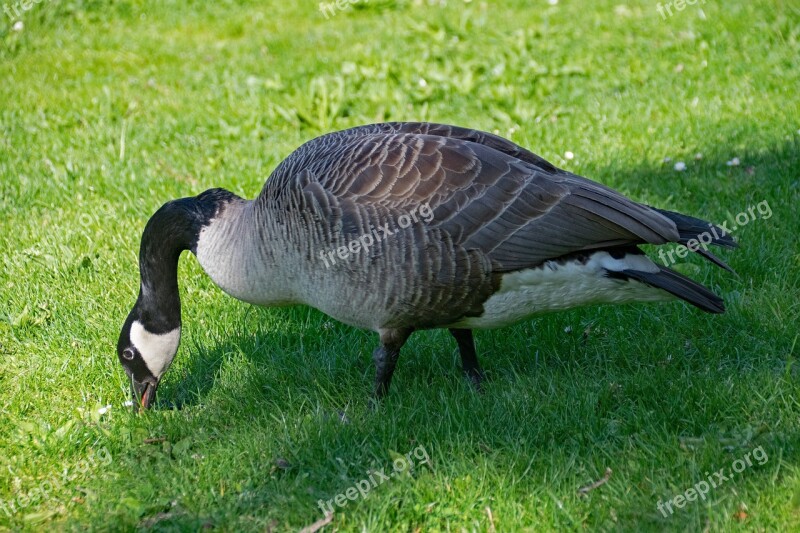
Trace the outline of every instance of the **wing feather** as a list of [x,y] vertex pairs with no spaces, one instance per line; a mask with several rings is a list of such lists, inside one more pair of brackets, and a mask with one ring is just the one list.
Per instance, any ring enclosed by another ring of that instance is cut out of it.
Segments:
[[422,123],[391,123],[360,127],[319,137],[302,146],[278,167],[262,192],[263,201],[277,201],[305,189],[304,205],[327,216],[340,216],[346,233],[363,231],[365,227],[391,221],[426,204],[434,211],[427,229],[445,232],[455,245],[485,254],[499,272],[536,266],[547,260],[577,252],[611,246],[647,243],[658,244],[676,241],[680,238],[675,222],[655,209],[635,202],[602,185],[558,169],[540,157],[504,139],[488,133],[442,125]]

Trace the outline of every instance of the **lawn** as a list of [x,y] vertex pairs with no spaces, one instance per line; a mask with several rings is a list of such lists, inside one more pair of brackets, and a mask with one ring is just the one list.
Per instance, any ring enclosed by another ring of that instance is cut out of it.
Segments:
[[[681,2],[631,1],[353,0],[319,6],[317,2],[9,1],[0,18],[0,526],[0,530],[162,530],[285,531],[313,525],[331,500],[334,516],[324,531],[788,530],[800,528],[800,373],[797,367],[800,312],[800,63],[800,9],[796,2],[755,0]],[[691,256],[676,266],[725,297],[728,313],[710,316],[681,303],[582,308],[476,334],[479,357],[491,380],[478,395],[461,376],[455,342],[443,331],[418,332],[405,347],[388,399],[375,411],[369,405],[376,334],[349,328],[310,308],[260,309],[229,298],[204,275],[193,256],[185,253],[180,266],[184,340],[152,411],[136,415],[126,406],[128,385],[115,353],[117,334],[138,292],[137,248],[145,222],[164,201],[220,186],[253,199],[276,164],[301,143],[329,131],[383,120],[428,120],[495,131],[571,171],[605,183],[642,202],[724,223],[752,210],[735,233],[741,248],[720,253],[738,276]]]

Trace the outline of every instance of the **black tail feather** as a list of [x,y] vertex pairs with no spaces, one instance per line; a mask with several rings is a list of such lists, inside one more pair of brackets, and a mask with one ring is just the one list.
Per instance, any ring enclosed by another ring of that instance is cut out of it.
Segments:
[[708,313],[722,313],[726,310],[722,299],[702,285],[666,267],[660,266],[658,272],[647,272],[635,270],[625,270],[620,272],[629,278],[637,280],[654,287],[662,289]]
[[708,235],[711,239],[710,244],[728,248],[736,248],[738,244],[723,228],[698,218],[671,211],[654,208],[657,211],[673,221],[676,225],[680,236],[679,243],[684,244],[693,239],[697,240],[700,235]]
[[732,268],[723,261],[710,252],[702,248],[698,248],[696,252],[703,257],[716,265],[736,275],[736,272]]
[[671,219],[676,225],[679,235],[678,243],[685,245],[694,240],[700,246],[694,245],[690,249],[716,265],[730,272],[735,274],[734,270],[723,261],[707,250],[707,244],[728,248],[737,248],[738,244],[723,228],[698,218],[671,211],[653,208],[657,211]]

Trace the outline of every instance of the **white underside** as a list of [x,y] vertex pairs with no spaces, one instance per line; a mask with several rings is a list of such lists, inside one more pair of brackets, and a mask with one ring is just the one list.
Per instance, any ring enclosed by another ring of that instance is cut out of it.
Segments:
[[668,293],[636,281],[629,281],[610,278],[606,275],[607,271],[637,270],[647,272],[656,272],[659,268],[644,255],[627,255],[620,259],[614,259],[606,252],[597,252],[585,263],[571,262],[560,264],[550,260],[540,267],[510,273],[503,276],[500,289],[484,303],[484,314],[479,317],[469,317],[451,326],[467,328],[493,328],[509,325],[534,315],[592,304],[664,301],[675,298]]

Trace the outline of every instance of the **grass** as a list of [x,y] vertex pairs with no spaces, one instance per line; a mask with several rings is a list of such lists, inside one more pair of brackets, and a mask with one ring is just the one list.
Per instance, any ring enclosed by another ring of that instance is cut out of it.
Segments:
[[[0,530],[296,530],[323,517],[316,502],[333,498],[405,453],[423,449],[430,459],[337,510],[330,530],[359,530],[790,530],[800,527],[800,409],[798,384],[800,129],[800,10],[789,1],[700,2],[663,19],[651,0],[579,2],[370,0],[325,17],[313,2],[176,2],[51,0],[22,11],[20,32],[4,14],[0,27],[0,377]],[[219,186],[253,198],[274,166],[303,141],[332,130],[383,120],[432,120],[496,131],[566,168],[606,183],[641,201],[722,222],[765,200],[773,212],[737,230],[741,249],[723,253],[738,277],[691,258],[678,266],[725,297],[729,312],[714,317],[680,304],[585,308],[477,335],[480,359],[492,379],[479,396],[460,377],[454,343],[443,331],[417,333],[406,347],[388,401],[375,413],[368,405],[375,335],[346,327],[308,308],[257,309],[223,296],[188,254],[180,263],[185,341],[159,392],[159,409],[135,417],[126,406],[126,380],[113,352],[120,326],[136,296],[138,239],[148,216],[167,200]],[[757,449],[768,457],[666,517],[656,507]],[[580,497],[578,489],[602,478],[607,467],[614,471],[606,483]]]

